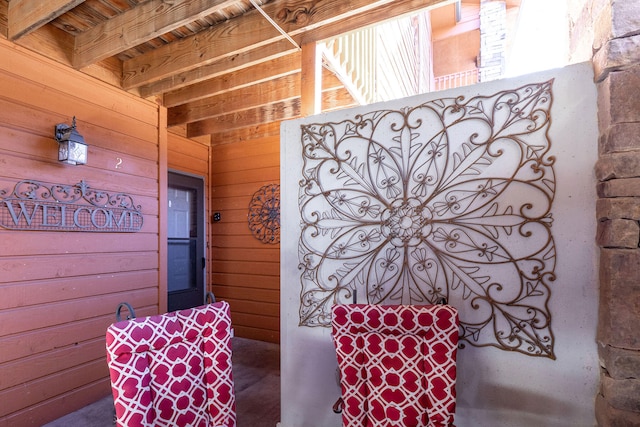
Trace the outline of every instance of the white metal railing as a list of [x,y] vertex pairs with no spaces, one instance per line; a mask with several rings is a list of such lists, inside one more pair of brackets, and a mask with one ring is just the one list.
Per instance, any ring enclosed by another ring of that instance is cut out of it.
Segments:
[[375,91],[375,52],[376,48],[375,37],[375,28],[370,27],[337,37],[326,42],[326,54],[327,58],[336,72],[347,78],[351,86],[352,95],[362,103],[369,103],[373,100]]
[[434,77],[434,86],[433,90],[437,91],[441,90],[454,88],[471,85],[477,83],[478,83],[478,69],[474,69],[452,74],[442,76]]

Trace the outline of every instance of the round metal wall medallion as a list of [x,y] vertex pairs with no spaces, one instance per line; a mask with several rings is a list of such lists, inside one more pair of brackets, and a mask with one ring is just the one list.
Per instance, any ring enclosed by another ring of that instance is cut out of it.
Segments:
[[254,194],[249,205],[248,220],[249,228],[255,237],[264,243],[269,243],[276,244],[280,242],[280,188],[279,184],[270,184],[262,187]]

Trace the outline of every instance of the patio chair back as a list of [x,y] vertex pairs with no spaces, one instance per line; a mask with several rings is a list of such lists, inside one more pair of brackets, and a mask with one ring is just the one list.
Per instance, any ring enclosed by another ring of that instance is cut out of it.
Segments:
[[217,302],[199,307],[158,315],[117,322],[108,327],[106,334],[107,358],[118,426],[126,427],[141,426],[170,426],[235,427],[236,423],[234,386],[232,375],[231,352],[231,322],[228,302]]
[[458,338],[458,315],[456,309],[448,305],[417,306],[413,305],[384,306],[380,305],[345,304],[333,306],[332,328],[338,363],[342,396],[342,418],[344,427],[441,427],[453,425],[456,399],[456,361]]

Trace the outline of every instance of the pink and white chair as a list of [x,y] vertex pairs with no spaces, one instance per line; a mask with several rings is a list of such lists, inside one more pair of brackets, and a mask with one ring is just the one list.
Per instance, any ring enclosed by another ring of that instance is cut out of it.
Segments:
[[456,361],[458,338],[458,315],[456,309],[448,305],[417,306],[413,305],[384,306],[380,305],[346,304],[333,306],[332,328],[338,363],[342,395],[341,410],[344,427],[436,427],[453,426],[456,401]]
[[114,400],[117,426],[127,427],[148,426],[168,426],[235,427],[236,423],[234,382],[232,377],[231,348],[231,322],[228,302],[217,302],[199,307],[165,314],[116,322],[107,329],[106,338],[107,357]]

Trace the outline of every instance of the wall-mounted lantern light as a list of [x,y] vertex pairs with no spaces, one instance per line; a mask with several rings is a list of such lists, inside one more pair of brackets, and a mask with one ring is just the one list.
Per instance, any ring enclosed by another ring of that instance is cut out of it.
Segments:
[[85,142],[83,137],[76,131],[76,119],[74,115],[72,125],[71,127],[65,124],[57,124],[55,127],[54,137],[59,144],[58,159],[60,161],[75,165],[79,165],[86,164],[88,147]]

